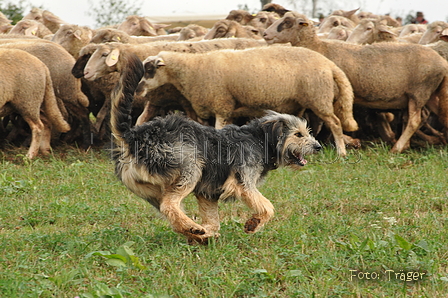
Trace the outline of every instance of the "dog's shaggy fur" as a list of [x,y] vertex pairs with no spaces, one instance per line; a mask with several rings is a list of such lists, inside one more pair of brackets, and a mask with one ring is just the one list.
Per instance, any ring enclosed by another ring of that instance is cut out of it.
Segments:
[[[219,130],[201,125],[180,115],[171,115],[165,118],[158,118],[139,126],[131,127],[129,117],[134,92],[143,74],[142,62],[135,56],[129,55],[120,59],[127,59],[119,82],[114,90],[111,120],[112,131],[118,148],[114,156],[117,177],[133,192],[146,200],[159,210],[171,224],[175,231],[186,236],[190,242],[207,243],[209,237],[217,237],[219,228],[218,201],[233,198],[240,199],[255,212],[245,225],[245,232],[254,233],[273,216],[274,206],[257,189],[257,185],[268,172],[280,166],[302,167],[306,164],[305,155],[319,151],[322,147],[309,133],[304,120],[293,116],[273,112],[262,118],[254,120],[241,127],[230,125]],[[193,191],[199,203],[199,210],[202,221],[201,225],[189,218],[181,209],[181,201]]]

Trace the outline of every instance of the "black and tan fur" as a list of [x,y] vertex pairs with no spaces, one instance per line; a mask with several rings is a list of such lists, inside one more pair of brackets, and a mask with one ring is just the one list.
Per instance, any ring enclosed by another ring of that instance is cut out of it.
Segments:
[[[209,237],[217,237],[220,226],[218,211],[218,201],[233,198],[240,199],[255,212],[245,225],[245,232],[254,233],[273,216],[274,206],[257,190],[257,185],[269,171],[281,166],[301,167],[307,164],[304,155],[314,153],[320,150],[321,146],[309,133],[304,120],[293,116],[273,112],[262,118],[253,120],[249,124],[242,126],[229,125],[220,130],[210,127],[203,126],[181,115],[174,114],[163,118],[156,118],[139,126],[131,127],[129,117],[134,91],[143,75],[143,65],[137,57],[128,55],[119,59],[126,59],[120,80],[113,94],[113,103],[111,119],[112,130],[118,148],[114,155],[116,175],[131,191],[148,201],[166,217],[175,231],[186,236],[190,242],[207,243]],[[194,193],[198,201],[201,224],[196,223],[181,210],[181,202],[189,193]]]

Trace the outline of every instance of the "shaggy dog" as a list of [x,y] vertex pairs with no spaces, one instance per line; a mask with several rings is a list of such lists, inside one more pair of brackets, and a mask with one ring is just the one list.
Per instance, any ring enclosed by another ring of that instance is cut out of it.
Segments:
[[[146,200],[163,214],[176,232],[185,235],[190,243],[194,242],[206,244],[210,237],[217,237],[220,226],[218,210],[218,201],[233,198],[241,199],[255,213],[247,221],[244,228],[246,233],[253,233],[260,229],[274,214],[274,206],[257,190],[257,185],[269,171],[281,166],[303,167],[307,162],[303,156],[319,151],[322,147],[310,134],[305,121],[294,116],[272,112],[263,118],[252,120],[249,124],[242,126],[229,125],[220,130],[204,126],[181,115],[172,114],[164,118],[156,118],[140,126],[131,127],[130,116],[134,92],[144,72],[141,60],[130,54],[122,57],[124,61],[120,79],[114,91],[111,119],[111,126],[117,148],[114,155],[116,175],[132,192]],[[189,193],[194,193],[198,201],[201,224],[196,223],[181,210],[181,202]]]

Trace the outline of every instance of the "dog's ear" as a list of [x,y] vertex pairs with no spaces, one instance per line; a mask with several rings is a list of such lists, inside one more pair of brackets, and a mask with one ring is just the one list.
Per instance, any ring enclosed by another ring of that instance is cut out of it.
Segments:
[[275,119],[277,120],[268,120],[263,123],[263,125],[264,131],[267,136],[268,141],[270,146],[276,147],[280,140],[283,138],[286,125],[283,121],[279,120]]

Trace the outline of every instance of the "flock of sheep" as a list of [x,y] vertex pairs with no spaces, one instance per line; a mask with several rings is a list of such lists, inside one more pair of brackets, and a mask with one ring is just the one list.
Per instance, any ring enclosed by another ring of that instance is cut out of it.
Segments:
[[392,152],[401,152],[410,146],[411,138],[433,144],[446,144],[448,137],[448,23],[438,21],[425,25],[409,24],[402,27],[394,18],[355,11],[335,11],[318,24],[301,14],[270,3],[255,15],[239,9],[231,11],[225,20],[218,20],[210,29],[195,24],[167,29],[168,25],[152,23],[144,17],[131,16],[116,26],[94,29],[67,23],[48,11],[35,8],[13,27],[5,16],[0,14],[0,66],[3,76],[0,92],[0,139],[15,144],[29,143],[28,157],[50,153],[50,142],[79,143],[84,149],[92,145],[92,141],[103,143],[109,139],[110,95],[126,62],[124,53],[134,53],[145,66],[145,75],[135,93],[133,121],[138,125],[156,116],[179,110],[200,123],[220,128],[231,123],[240,124],[253,117],[260,117],[268,109],[305,117],[317,137],[324,141],[334,141],[339,155],[345,155],[347,146],[360,146],[360,140],[376,137],[393,144]]

